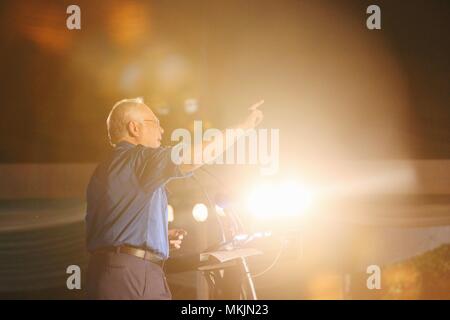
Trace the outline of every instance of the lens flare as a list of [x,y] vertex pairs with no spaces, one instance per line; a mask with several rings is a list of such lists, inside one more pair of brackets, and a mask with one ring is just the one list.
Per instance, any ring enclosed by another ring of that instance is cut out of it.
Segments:
[[261,218],[273,218],[283,216],[298,216],[307,210],[312,204],[314,196],[312,191],[296,182],[292,181],[286,181],[279,184],[264,184],[257,186],[249,196],[247,206],[253,216]]

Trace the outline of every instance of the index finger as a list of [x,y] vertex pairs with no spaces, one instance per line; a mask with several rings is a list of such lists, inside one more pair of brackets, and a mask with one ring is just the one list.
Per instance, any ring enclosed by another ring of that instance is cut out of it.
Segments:
[[250,111],[254,111],[255,110],[264,103],[264,100],[262,100],[252,105],[249,109]]

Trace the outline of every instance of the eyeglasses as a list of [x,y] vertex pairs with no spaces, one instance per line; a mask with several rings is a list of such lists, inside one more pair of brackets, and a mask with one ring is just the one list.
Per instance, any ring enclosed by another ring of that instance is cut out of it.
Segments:
[[156,123],[157,126],[160,127],[160,123],[159,119],[154,120],[152,119],[153,120],[148,119],[144,119],[143,121]]

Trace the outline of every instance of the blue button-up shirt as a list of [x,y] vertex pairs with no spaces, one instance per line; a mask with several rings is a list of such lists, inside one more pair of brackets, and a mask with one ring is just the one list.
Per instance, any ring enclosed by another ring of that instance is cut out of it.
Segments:
[[106,247],[113,246],[128,245],[150,249],[164,258],[168,258],[169,253],[168,232],[167,198],[164,185],[172,178],[183,177],[178,166],[171,161],[171,148],[150,148],[121,141],[116,147],[108,159],[97,166],[87,188],[87,211],[86,218],[88,251],[92,251]]

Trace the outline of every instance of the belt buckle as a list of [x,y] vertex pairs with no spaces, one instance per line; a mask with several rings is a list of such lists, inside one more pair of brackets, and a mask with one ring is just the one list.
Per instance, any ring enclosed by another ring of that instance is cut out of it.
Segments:
[[144,250],[144,260],[152,261],[152,255],[150,251]]
[[145,256],[144,258],[149,261],[156,264],[161,265],[162,261],[162,259],[159,259],[158,255],[150,251],[145,250]]

